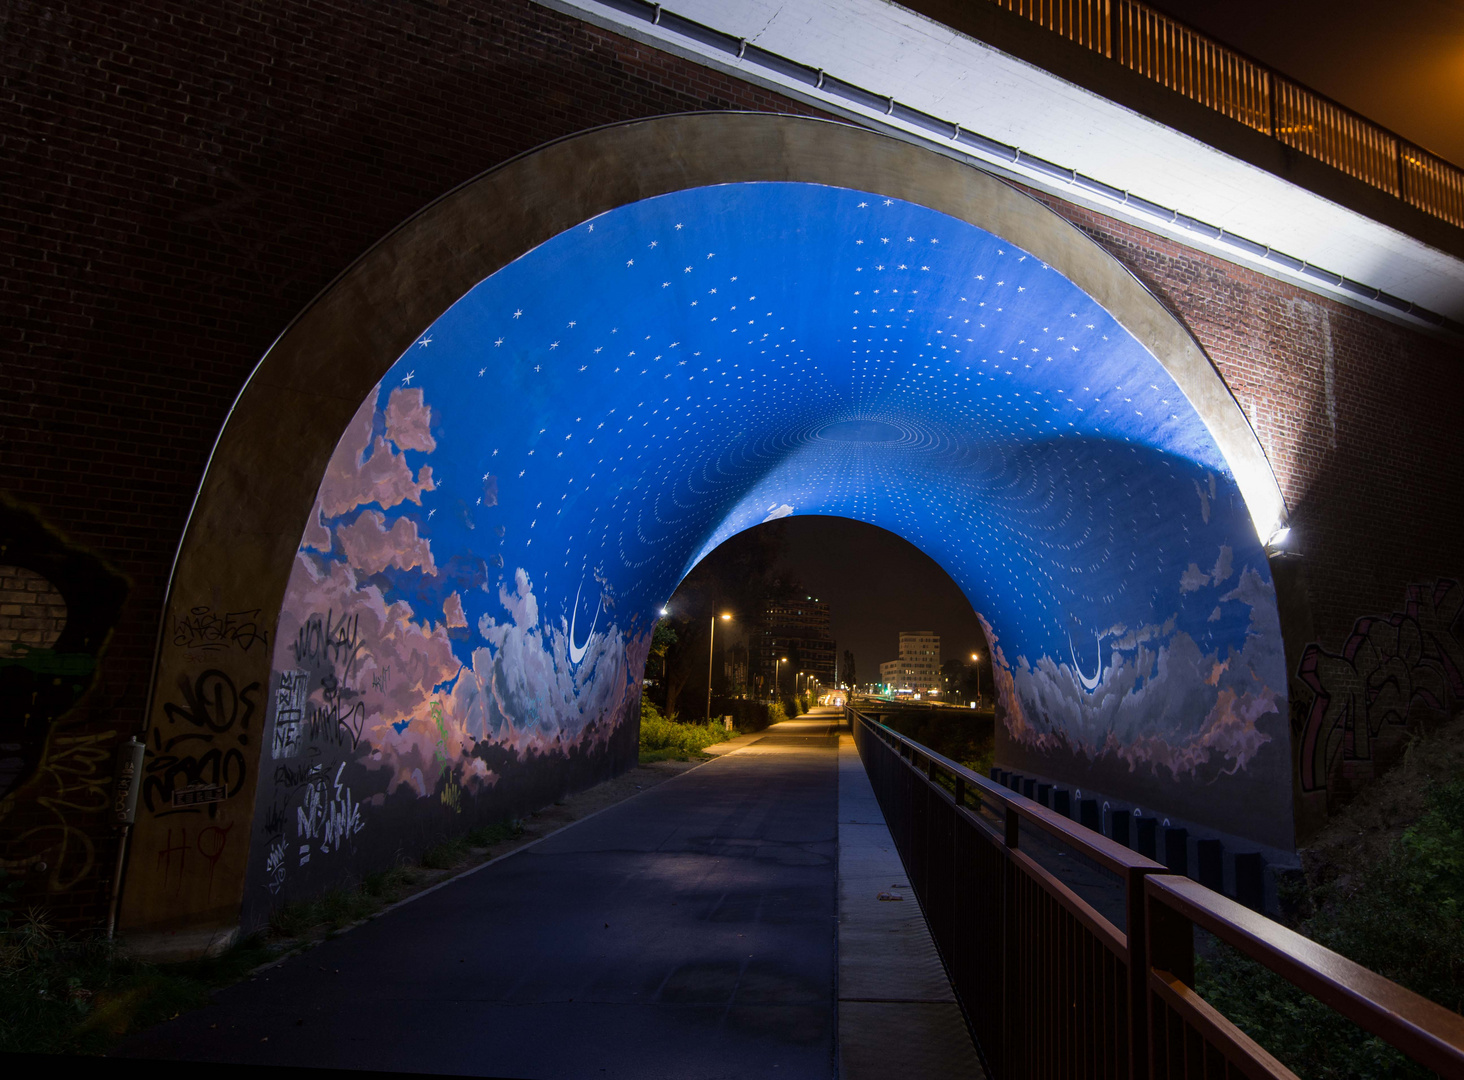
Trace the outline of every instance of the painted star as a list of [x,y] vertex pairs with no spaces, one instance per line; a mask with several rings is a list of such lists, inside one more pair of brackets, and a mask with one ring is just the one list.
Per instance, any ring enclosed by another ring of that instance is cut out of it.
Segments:
[[523,313],[522,309],[516,309],[511,317],[514,319],[519,319]]
[[422,348],[426,348],[434,340],[429,336],[425,336],[418,341],[417,345]]
[[415,370],[409,372],[402,378],[402,384],[405,386],[410,385],[411,381],[415,376]]

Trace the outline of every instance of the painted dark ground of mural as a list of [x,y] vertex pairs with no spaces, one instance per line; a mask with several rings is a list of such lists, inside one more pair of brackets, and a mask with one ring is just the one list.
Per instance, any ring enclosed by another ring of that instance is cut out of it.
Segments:
[[554,238],[479,284],[419,336],[360,409],[322,479],[276,633],[249,902],[268,906],[329,865],[356,872],[443,814],[494,814],[529,763],[586,759],[585,776],[602,775],[631,759],[638,685],[654,615],[689,569],[733,533],[793,513],[860,519],[896,533],[934,557],[960,585],[989,628],[1008,743],[1047,762],[1049,776],[1121,762],[1121,785],[1149,785],[1201,805],[1228,830],[1285,847],[1292,838],[1285,674],[1269,567],[1237,488],[1207,429],[1162,366],[1100,307],[1048,265],[983,230],[896,199],[813,185],[765,183],[698,188],[622,207]]

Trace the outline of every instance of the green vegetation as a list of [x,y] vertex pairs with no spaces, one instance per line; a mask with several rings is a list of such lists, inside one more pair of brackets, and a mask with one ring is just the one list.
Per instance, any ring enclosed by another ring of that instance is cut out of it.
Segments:
[[[18,916],[6,907],[0,910],[0,1052],[67,1053],[102,1053],[122,1034],[158,1023],[205,1003],[211,991],[236,980],[277,956],[258,937],[241,942],[220,957],[182,964],[155,965],[124,958],[100,935],[63,934],[50,924],[46,911],[33,908]],[[11,897],[0,890],[0,904]]]
[[238,943],[217,957],[177,964],[154,964],[128,958],[98,933],[61,933],[42,908],[16,912],[16,882],[0,869],[0,1052],[102,1054],[121,1037],[205,1004],[213,991],[234,982],[263,965],[372,916],[435,878],[429,871],[456,868],[473,855],[518,837],[524,829],[517,821],[479,827],[427,850],[418,866],[398,865],[366,877],[357,887],[332,890],[313,900],[284,905],[272,915],[267,930]]
[[639,758],[641,763],[668,760],[696,760],[702,757],[707,747],[734,737],[735,731],[729,733],[719,721],[704,723],[682,723],[662,715],[652,702],[643,697],[641,703],[640,747]]
[[994,755],[994,715],[990,712],[938,708],[930,710],[911,709],[894,711],[885,718],[886,725],[941,755],[963,765],[982,776],[990,776]]
[[[1350,878],[1313,887],[1296,886],[1287,898],[1294,912],[1293,929],[1453,1011],[1464,1009],[1464,777],[1426,786],[1423,814],[1375,860]],[[1433,1075],[1264,968],[1227,947],[1216,944],[1212,955],[1197,964],[1197,991],[1304,1080],[1356,1080]]]

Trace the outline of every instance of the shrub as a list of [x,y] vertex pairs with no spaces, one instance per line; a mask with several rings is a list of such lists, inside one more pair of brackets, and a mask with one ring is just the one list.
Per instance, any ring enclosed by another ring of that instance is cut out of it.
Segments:
[[[1376,863],[1363,869],[1345,896],[1324,888],[1302,896],[1300,907],[1311,912],[1295,928],[1321,944],[1457,1013],[1464,1004],[1464,859],[1464,779],[1429,785],[1423,814]],[[1305,1080],[1362,1080],[1433,1075],[1258,964],[1225,946],[1217,946],[1212,956],[1197,963],[1197,989],[1202,996]]]
[[783,722],[788,718],[787,712],[783,703],[776,702],[768,706],[768,724],[771,725]]
[[726,731],[720,720],[707,723],[681,723],[664,717],[654,705],[643,698],[641,708],[640,759],[644,761],[674,758],[683,760],[701,754],[707,747],[732,737],[734,733]]

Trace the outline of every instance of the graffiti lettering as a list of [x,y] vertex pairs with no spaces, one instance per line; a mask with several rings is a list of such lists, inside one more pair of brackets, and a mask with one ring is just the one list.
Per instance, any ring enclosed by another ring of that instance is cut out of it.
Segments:
[[1305,648],[1296,676],[1315,694],[1297,726],[1301,744],[1300,769],[1303,791],[1325,790],[1330,775],[1349,761],[1372,761],[1373,743],[1385,725],[1403,726],[1415,710],[1443,714],[1464,697],[1464,635],[1460,623],[1464,592],[1457,581],[1442,579],[1436,582],[1408,586],[1403,612],[1358,619],[1340,653],[1331,653],[1315,642]]
[[219,614],[207,606],[193,607],[188,613],[177,620],[175,627],[174,646],[215,652],[235,645],[246,653],[257,643],[268,648],[268,634],[258,628],[257,622],[260,609]]
[[333,611],[328,611],[323,618],[318,614],[311,616],[299,629],[293,649],[297,666],[304,666],[307,661],[327,661],[343,672],[342,678],[348,681],[354,672],[356,660],[362,648],[362,642],[358,634],[359,615],[344,617],[338,623],[334,621]]
[[277,894],[283,886],[286,874],[285,855],[285,840],[281,838],[272,842],[269,848],[266,860],[266,887],[271,894]]
[[[247,773],[246,758],[237,745],[214,745],[219,736],[231,736],[240,744],[247,744],[249,722],[253,714],[259,683],[250,683],[240,691],[225,672],[209,668],[192,683],[180,678],[184,704],[165,703],[164,714],[171,727],[166,735],[162,724],[152,728],[152,752],[145,766],[142,799],[148,810],[156,815],[205,813],[216,818],[220,799],[234,796],[243,788]],[[177,799],[184,789],[193,789],[193,794]],[[222,796],[211,790],[220,788]]]
[[259,683],[255,682],[238,691],[229,675],[217,669],[210,669],[203,672],[190,687],[186,679],[180,677],[179,686],[185,700],[183,705],[166,704],[163,711],[172,723],[184,722],[219,734],[229,732],[237,724],[241,731],[247,731],[248,722],[254,711],[253,695],[258,691]]
[[311,705],[307,709],[306,725],[311,742],[327,741],[342,746],[348,743],[353,750],[358,745],[365,723],[365,707],[363,702],[357,701],[347,707],[342,699],[348,693],[333,676],[327,675],[321,682],[324,704],[320,706]]
[[45,864],[49,867],[48,888],[56,893],[70,889],[90,873],[96,861],[93,840],[76,821],[105,812],[110,808],[110,786],[109,767],[116,732],[55,736],[38,772],[46,794],[36,797],[36,804],[49,813],[54,820],[22,831],[14,838],[16,849],[41,848],[40,852],[25,860],[7,861],[7,868]]
[[164,889],[172,882],[174,895],[179,893],[189,869],[189,856],[196,855],[206,863],[209,875],[208,896],[212,894],[217,866],[227,846],[233,823],[222,826],[206,826],[191,838],[187,826],[167,827],[165,840],[156,851],[157,865],[162,876]]
[[279,674],[279,684],[276,691],[276,711],[271,743],[272,758],[276,760],[293,757],[300,752],[306,706],[308,674],[303,671],[284,671]]
[[338,768],[332,785],[333,791],[328,792],[323,779],[308,787],[296,814],[297,839],[304,841],[299,848],[299,865],[309,862],[310,841],[320,840],[319,849],[322,854],[339,851],[344,841],[357,834],[364,828],[359,805],[350,789],[340,781],[345,765],[343,761]]

